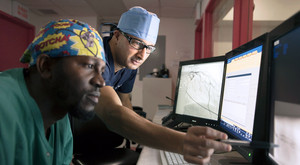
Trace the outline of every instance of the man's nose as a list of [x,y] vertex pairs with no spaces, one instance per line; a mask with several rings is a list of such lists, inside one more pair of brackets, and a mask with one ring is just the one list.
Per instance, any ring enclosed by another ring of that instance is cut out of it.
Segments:
[[146,47],[144,48],[140,50],[139,49],[138,56],[141,60],[144,60],[145,56],[147,55],[146,51]]
[[91,82],[93,83],[91,84],[98,88],[104,87],[106,85],[105,82],[104,78],[103,78],[101,73],[96,73]]

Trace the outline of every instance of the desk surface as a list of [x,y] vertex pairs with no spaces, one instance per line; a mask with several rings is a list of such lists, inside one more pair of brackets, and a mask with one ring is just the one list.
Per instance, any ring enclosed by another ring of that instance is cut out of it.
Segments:
[[[235,164],[235,165],[239,164],[243,164],[248,163],[238,152],[234,151],[231,152],[219,154],[214,154],[211,158],[211,165],[224,165]],[[162,165],[162,163],[159,150],[144,146],[139,158],[137,165]],[[158,110],[155,115],[153,119],[153,122],[156,123],[161,124],[161,121],[162,117],[166,116],[171,110],[172,109],[165,109],[161,110]]]

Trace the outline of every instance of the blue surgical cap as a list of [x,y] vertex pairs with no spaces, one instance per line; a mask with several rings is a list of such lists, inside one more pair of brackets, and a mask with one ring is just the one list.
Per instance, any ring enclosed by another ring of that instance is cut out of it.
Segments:
[[157,16],[156,14],[148,12],[148,11],[141,7],[133,7],[126,12],[122,14],[118,24],[118,28],[122,31],[129,34],[139,38],[145,40],[154,44],[156,43],[159,27],[160,20]]

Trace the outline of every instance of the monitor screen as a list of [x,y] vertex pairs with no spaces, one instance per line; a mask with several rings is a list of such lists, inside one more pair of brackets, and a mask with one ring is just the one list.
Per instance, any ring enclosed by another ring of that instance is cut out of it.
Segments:
[[300,49],[299,45],[300,41],[300,12],[286,21],[271,32],[272,54],[273,56],[271,66],[271,110],[273,114],[273,119],[270,136],[270,141],[280,146],[269,150],[269,155],[272,160],[278,164],[300,164],[300,152],[298,151],[300,147],[300,143],[299,139],[300,135],[300,84],[300,64],[299,66],[300,57],[299,53]]
[[253,128],[255,113],[257,95],[257,91],[258,87],[262,53],[262,45],[261,45],[254,48],[232,57],[227,59],[227,63],[225,77],[222,107],[221,121],[220,123],[222,127],[230,132],[234,135],[239,139],[251,141],[252,139]]
[[197,60],[187,61],[180,62],[178,78],[176,90],[176,94],[174,106],[174,112],[180,120],[184,122],[193,124],[198,125],[209,125],[209,122],[214,121],[215,125],[218,121],[219,111],[219,106],[223,76],[225,56],[221,56],[219,57],[215,57]]
[[[226,58],[224,76],[220,106],[220,126],[222,130],[226,132],[229,136],[231,138],[248,141],[268,141],[267,131],[268,133],[268,107],[267,98],[269,98],[269,94],[267,88],[269,77],[269,57],[268,53],[269,45],[269,35],[266,33],[231,51],[226,54]],[[235,149],[250,162],[258,162],[262,159],[264,154],[266,154],[266,150],[261,150],[239,146],[234,146]]]

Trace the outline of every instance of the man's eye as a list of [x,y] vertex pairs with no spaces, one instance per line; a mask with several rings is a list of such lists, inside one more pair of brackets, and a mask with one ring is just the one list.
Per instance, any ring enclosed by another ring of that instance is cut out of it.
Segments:
[[142,47],[143,45],[140,41],[136,40],[135,41],[134,39],[133,44],[139,47]]
[[94,67],[94,65],[92,64],[86,64],[86,67],[90,69],[93,69]]
[[140,42],[139,44],[139,48],[144,48],[144,44]]

